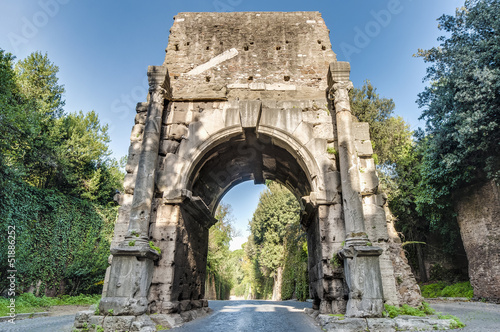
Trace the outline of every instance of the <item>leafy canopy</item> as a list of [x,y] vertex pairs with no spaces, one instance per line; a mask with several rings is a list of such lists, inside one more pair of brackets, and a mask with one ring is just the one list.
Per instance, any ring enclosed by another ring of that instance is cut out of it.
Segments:
[[426,50],[419,50],[418,55],[430,64],[425,79],[431,83],[419,96],[418,102],[420,107],[424,108],[421,118],[426,120],[426,130],[429,137],[429,145],[424,160],[425,184],[428,188],[428,197],[438,200],[449,195],[453,189],[486,178],[500,180],[500,10],[500,2],[496,0],[471,0],[465,2],[464,7],[456,10],[455,16],[444,15],[439,18],[439,29],[449,34],[438,38],[442,45]]

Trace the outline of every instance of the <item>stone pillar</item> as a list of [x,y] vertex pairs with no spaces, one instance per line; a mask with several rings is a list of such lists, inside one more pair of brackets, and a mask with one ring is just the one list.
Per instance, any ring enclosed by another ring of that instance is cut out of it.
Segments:
[[124,239],[118,246],[111,249],[112,259],[106,296],[101,301],[99,307],[100,313],[106,315],[125,316],[130,315],[137,316],[146,313],[148,306],[148,295],[154,271],[154,262],[158,260],[160,254],[150,247],[148,238],[151,210],[154,194],[155,171],[157,162],[165,91],[164,86],[167,71],[165,67],[149,66],[148,71],[148,76],[150,88],[148,108],[137,175],[133,195],[128,232]]
[[165,90],[163,86],[164,81],[167,74],[165,67],[157,66],[149,66],[148,71],[148,77],[150,88],[148,110],[143,137],[141,153],[139,161],[139,166],[136,179],[130,217],[128,232],[124,241],[135,241],[138,243],[148,243],[149,226],[152,203],[154,195],[155,172],[157,163],[160,139]]
[[334,104],[336,115],[337,132],[339,152],[339,161],[341,177],[342,197],[346,235],[345,245],[340,254],[344,261],[344,271],[349,290],[349,298],[346,313],[346,317],[380,317],[383,310],[383,295],[379,259],[382,252],[381,248],[370,246],[365,228],[358,160],[353,134],[352,115],[350,110],[349,91],[353,86],[349,80],[350,66],[348,62],[335,62],[330,65],[328,78],[329,88]]

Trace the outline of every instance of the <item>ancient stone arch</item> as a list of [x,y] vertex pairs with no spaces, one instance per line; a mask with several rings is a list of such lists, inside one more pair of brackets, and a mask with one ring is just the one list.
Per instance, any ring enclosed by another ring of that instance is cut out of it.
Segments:
[[[395,274],[402,276],[408,266],[398,257],[401,247],[391,241],[384,209],[385,197],[377,192],[378,184],[367,123],[356,122],[351,115],[348,92],[352,85],[349,80],[350,66],[345,62],[338,62],[331,48],[328,29],[318,12],[294,12],[290,13],[182,13],[177,15],[171,31],[164,65],[148,67],[150,89],[147,102],[138,104],[126,169],[125,187],[111,251],[112,257],[99,309],[101,313],[130,317],[153,313],[170,314],[205,307],[204,288],[209,227],[215,222],[213,215],[220,198],[234,185],[247,180],[262,183],[268,179],[278,181],[288,187],[301,202],[301,222],[308,234],[310,291],[315,307],[323,313],[344,313],[352,317],[373,317],[382,315],[383,303],[397,304],[404,301],[405,294],[397,289]],[[414,279],[408,289],[415,291]]]

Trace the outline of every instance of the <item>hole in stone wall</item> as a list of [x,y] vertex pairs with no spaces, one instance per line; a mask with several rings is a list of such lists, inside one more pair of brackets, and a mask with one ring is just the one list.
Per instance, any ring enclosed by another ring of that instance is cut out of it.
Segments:
[[281,46],[276,46],[276,50],[278,51],[281,50]]
[[242,48],[246,51],[248,51],[249,50],[249,46],[247,45],[246,45]]
[[175,44],[175,51],[179,51],[179,45],[177,44]]
[[186,42],[186,46],[189,46],[190,44],[190,42]]
[[174,79],[178,80],[177,79],[180,77],[175,75],[174,75]]
[[210,82],[211,78],[210,76],[206,76],[205,80],[206,78],[206,82]]
[[323,45],[322,48],[323,51],[326,50],[326,46]]
[[250,42],[250,45],[254,45],[254,42]]
[[210,47],[208,46],[207,45],[206,50],[210,50]]
[[287,39],[285,43],[288,44],[290,43]]
[[290,82],[290,76],[284,76],[284,81],[288,82],[289,80]]
[[253,81],[253,76],[249,76],[248,79],[248,81]]
[[321,44],[322,43],[321,40],[316,41],[319,43],[317,44]]
[[183,297],[182,299],[182,294],[183,293],[179,294],[178,299],[178,301],[182,301]]
[[223,45],[223,42],[221,40],[220,45]]

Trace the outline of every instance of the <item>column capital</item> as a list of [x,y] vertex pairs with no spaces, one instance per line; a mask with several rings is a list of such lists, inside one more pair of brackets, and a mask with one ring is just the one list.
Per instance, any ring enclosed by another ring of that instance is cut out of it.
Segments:
[[349,90],[353,89],[353,85],[351,81],[346,81],[344,82],[337,82],[333,84],[330,88],[329,93],[329,99],[333,101],[335,106],[336,113],[343,111],[350,111],[350,107]]
[[149,91],[153,102],[162,102],[166,98],[170,97],[170,80],[168,70],[165,66],[149,66],[147,73],[149,85]]
[[330,89],[332,85],[338,82],[345,82],[349,81],[350,71],[350,66],[349,62],[333,62],[329,64],[328,79],[328,85]]

